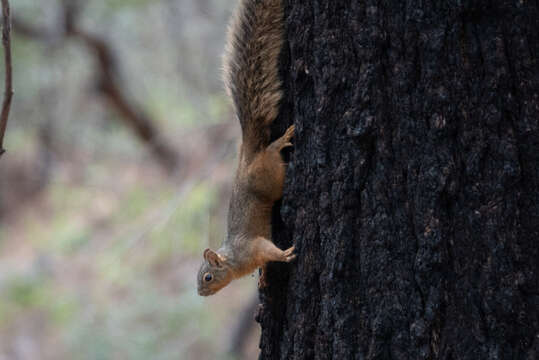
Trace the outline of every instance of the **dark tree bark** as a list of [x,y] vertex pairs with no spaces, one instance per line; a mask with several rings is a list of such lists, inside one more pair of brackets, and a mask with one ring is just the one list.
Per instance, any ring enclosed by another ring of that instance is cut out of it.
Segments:
[[275,133],[281,133],[292,120],[296,125],[295,145],[288,170],[283,203],[275,212],[274,239],[283,249],[295,242],[298,256],[294,265],[271,264],[266,273],[269,286],[261,292],[262,307],[257,318],[262,325],[261,359],[539,359],[539,157],[539,5],[537,1],[343,1],[289,1],[286,9],[289,41],[282,63],[287,95]]

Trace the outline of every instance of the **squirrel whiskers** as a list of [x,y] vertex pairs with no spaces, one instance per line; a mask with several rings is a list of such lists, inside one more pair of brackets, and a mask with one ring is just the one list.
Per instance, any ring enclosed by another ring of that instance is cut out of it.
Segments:
[[285,37],[284,14],[282,0],[240,0],[229,29],[224,60],[224,80],[227,93],[232,99],[235,113],[240,122],[242,131],[242,143],[240,148],[239,161],[229,206],[227,233],[222,245],[217,251],[206,249],[203,254],[204,259],[197,277],[199,295],[205,296],[213,294],[235,279],[248,274],[270,261],[291,262],[295,257],[293,247],[283,251],[274,245],[271,239],[271,212],[274,202],[282,197],[286,166],[280,152],[284,148],[293,145],[289,142],[294,133],[294,126],[289,127],[283,136],[270,143],[270,126],[279,113],[279,105],[283,94],[282,85],[279,75],[279,58]]

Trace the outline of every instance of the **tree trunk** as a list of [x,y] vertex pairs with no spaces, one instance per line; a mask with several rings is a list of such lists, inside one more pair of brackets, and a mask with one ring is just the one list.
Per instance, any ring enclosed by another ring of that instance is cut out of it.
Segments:
[[261,359],[539,359],[539,159],[539,5],[537,1],[319,1],[289,0],[286,10],[289,42],[281,63],[287,94],[274,134],[279,134],[293,121],[296,125],[295,147],[290,159],[282,206],[274,211],[274,240],[282,249],[295,242],[298,256],[294,264],[271,264],[266,273],[269,286],[261,292],[262,303],[258,318],[262,328]]

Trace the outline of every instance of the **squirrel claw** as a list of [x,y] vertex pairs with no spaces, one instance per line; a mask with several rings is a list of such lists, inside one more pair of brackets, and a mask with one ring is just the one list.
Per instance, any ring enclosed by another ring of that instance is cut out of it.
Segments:
[[294,254],[291,255],[286,257],[285,262],[287,262],[288,263],[293,261],[294,259],[295,261],[296,255]]
[[294,136],[295,129],[295,125],[291,125],[286,131],[284,135],[283,136],[284,140],[285,138],[287,142],[289,140]]
[[285,250],[284,251],[284,255],[287,256],[291,255],[294,251],[295,250],[295,246],[293,246]]
[[280,151],[284,148],[289,147],[294,145],[290,142],[290,139],[294,136],[294,132],[295,126],[293,125],[286,130],[285,134],[270,144],[268,148],[271,148]]
[[286,130],[285,135],[286,136],[292,137],[294,133],[295,129],[295,125],[292,125]]

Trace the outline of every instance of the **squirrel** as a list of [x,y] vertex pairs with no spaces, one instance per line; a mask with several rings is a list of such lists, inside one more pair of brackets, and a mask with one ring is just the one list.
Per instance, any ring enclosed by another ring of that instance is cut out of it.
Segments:
[[221,247],[216,251],[207,248],[203,253],[204,260],[197,275],[198,294],[202,296],[212,295],[227,285],[233,280],[251,273],[258,268],[263,268],[268,261],[290,262],[295,259],[294,246],[284,250],[279,249],[271,240],[271,215],[273,203],[282,197],[286,166],[280,152],[284,148],[292,146],[290,141],[294,134],[294,126],[290,126],[281,137],[270,143],[270,126],[279,113],[279,106],[283,92],[278,70],[279,58],[285,35],[283,0],[240,0],[228,29],[227,43],[223,60],[224,70],[224,81],[227,94],[232,99],[234,112],[240,123],[242,131],[242,142],[239,154],[239,161],[230,201],[227,222],[227,234]]

